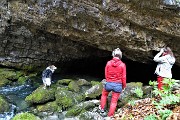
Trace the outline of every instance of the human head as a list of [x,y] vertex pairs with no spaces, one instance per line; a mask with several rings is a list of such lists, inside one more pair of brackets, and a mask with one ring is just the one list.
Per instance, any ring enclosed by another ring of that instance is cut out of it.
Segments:
[[170,47],[165,47],[164,50],[164,54],[163,52],[164,55],[168,54],[172,56],[174,56],[172,50],[171,51]]
[[53,69],[53,71],[57,69],[58,68],[53,65],[51,65],[49,66],[52,71]]
[[119,57],[121,60],[122,56],[122,53],[120,49],[118,48],[117,48],[113,50],[112,55],[114,57]]

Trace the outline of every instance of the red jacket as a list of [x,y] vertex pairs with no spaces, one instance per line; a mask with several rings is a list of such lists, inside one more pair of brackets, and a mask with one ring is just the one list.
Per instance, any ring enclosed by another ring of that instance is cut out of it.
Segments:
[[114,57],[113,59],[107,62],[105,69],[105,77],[107,82],[111,82],[122,83],[122,87],[125,88],[126,86],[126,67],[125,63],[122,62],[118,57]]

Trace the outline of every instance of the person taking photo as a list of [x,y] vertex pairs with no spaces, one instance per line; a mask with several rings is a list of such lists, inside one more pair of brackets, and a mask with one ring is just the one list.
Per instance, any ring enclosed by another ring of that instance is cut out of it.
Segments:
[[162,48],[159,53],[156,54],[153,60],[158,63],[156,68],[155,73],[157,75],[158,89],[161,90],[162,90],[163,84],[163,79],[166,78],[172,78],[172,70],[171,72],[172,67],[175,62],[175,58],[171,49],[169,48],[171,47],[164,47],[166,48]]

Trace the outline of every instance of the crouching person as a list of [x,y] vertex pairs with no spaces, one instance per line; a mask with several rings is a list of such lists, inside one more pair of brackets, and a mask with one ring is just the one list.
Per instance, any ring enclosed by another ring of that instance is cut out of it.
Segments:
[[102,95],[101,97],[99,109],[100,109],[101,113],[104,112],[105,107],[108,95],[112,90],[112,96],[110,105],[108,113],[108,117],[110,118],[114,116],[115,110],[116,110],[117,102],[120,96],[120,94],[122,91],[126,86],[126,64],[121,61],[122,55],[122,53],[120,49],[118,48],[112,52],[112,56],[113,56],[112,60],[108,61],[105,68],[105,74],[106,82],[105,86],[102,91]]
[[47,67],[42,73],[42,79],[44,86],[44,88],[45,90],[46,86],[50,86],[51,85],[52,75],[57,68],[58,67],[53,66],[55,65],[51,65]]

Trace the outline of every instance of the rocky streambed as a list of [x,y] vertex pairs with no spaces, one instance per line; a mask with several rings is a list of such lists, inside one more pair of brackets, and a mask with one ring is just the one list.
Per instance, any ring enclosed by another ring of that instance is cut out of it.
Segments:
[[[3,120],[7,120],[13,118],[13,120],[19,119],[18,115],[22,115],[19,117],[27,117],[27,119],[36,119],[47,120],[55,120],[74,119],[78,119],[82,120],[89,119],[95,120],[104,118],[98,112],[99,101],[103,85],[102,79],[98,78],[83,76],[63,76],[55,77],[51,87],[44,89],[40,77],[36,74],[29,74],[18,71],[11,69],[4,69],[3,67],[1,74],[3,73],[1,81],[9,81],[2,84],[0,88],[1,94],[1,98],[0,103],[3,108],[4,109],[0,109],[0,114],[1,112],[0,118]],[[139,82],[135,83],[128,83],[126,91],[123,92],[120,99],[119,98],[118,108],[122,107],[125,104],[132,98],[130,97],[135,97],[133,90],[136,86],[144,88],[147,94],[143,94],[147,97],[150,91],[150,87],[143,87],[143,84]],[[16,76],[20,74],[18,74],[16,73],[22,73],[17,80]],[[21,77],[26,78],[22,81],[18,79],[23,78]],[[107,106],[108,109],[108,103]]]

